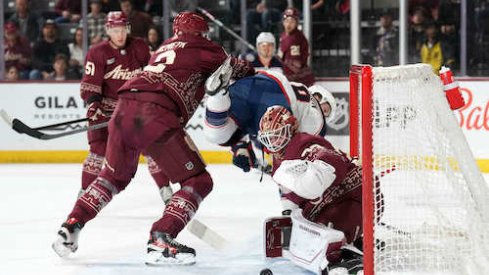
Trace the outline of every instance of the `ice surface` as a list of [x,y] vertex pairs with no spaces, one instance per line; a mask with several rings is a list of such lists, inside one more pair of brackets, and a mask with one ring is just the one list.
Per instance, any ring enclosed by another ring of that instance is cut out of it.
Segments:
[[[264,261],[262,243],[262,226],[264,218],[281,214],[277,188],[271,178],[265,175],[263,182],[259,183],[260,173],[255,171],[247,174],[230,165],[210,165],[208,169],[214,180],[214,190],[201,205],[196,218],[223,236],[228,242],[228,246],[222,251],[215,250],[184,229],[177,240],[196,249],[197,253],[197,264],[192,266],[172,267],[149,267],[144,264],[144,256],[150,227],[162,214],[163,206],[156,187],[145,165],[141,165],[133,182],[121,193],[93,220],[86,225],[81,234],[78,251],[68,260],[62,260],[51,250],[51,244],[60,225],[72,208],[80,185],[81,164],[44,164],[24,165],[2,164],[0,168],[0,269],[0,275],[73,275],[77,274],[90,275],[143,275],[150,274],[185,275],[189,274],[210,275],[258,275],[261,269],[268,267],[276,274],[312,274],[284,260],[270,262]],[[489,174],[484,177],[489,181]]]
[[259,183],[260,175],[257,171],[245,174],[231,165],[210,165],[208,169],[214,180],[214,189],[201,205],[195,217],[223,236],[229,243],[223,251],[215,250],[184,229],[177,238],[180,242],[195,248],[197,252],[197,264],[192,266],[172,267],[149,267],[144,264],[145,249],[151,226],[162,214],[163,206],[156,187],[145,165],[141,165],[133,182],[122,192],[93,220],[86,224],[80,236],[78,251],[67,260],[60,259],[51,249],[51,243],[55,239],[57,230],[72,208],[80,186],[81,164],[42,164],[24,165],[2,164],[0,168],[0,267],[0,275],[48,275],[94,274],[98,275],[121,274],[138,275],[153,274],[200,274],[204,275],[235,274],[258,274],[262,268],[269,267],[276,274],[311,274],[286,261],[265,262],[263,255],[262,241],[263,219],[280,214],[281,210],[277,189],[271,178],[265,175],[263,181]]

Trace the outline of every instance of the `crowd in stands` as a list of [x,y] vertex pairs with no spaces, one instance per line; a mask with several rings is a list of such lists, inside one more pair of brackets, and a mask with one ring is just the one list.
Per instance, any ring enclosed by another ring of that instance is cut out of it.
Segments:
[[[83,72],[83,26],[85,18],[81,17],[81,0],[6,0],[9,4],[5,10],[4,38],[5,44],[5,71],[7,79],[33,80],[52,79],[80,79]],[[409,0],[408,63],[422,62],[431,64],[436,72],[442,65],[447,65],[457,70],[459,66],[460,28],[460,0]],[[308,42],[312,47],[311,55],[314,62],[314,71],[321,76],[346,76],[349,63],[349,0],[312,0],[311,5],[313,24],[312,40]],[[153,52],[163,40],[162,29],[163,2],[156,0],[88,0],[89,4],[86,19],[89,46],[99,43],[106,38],[104,26],[107,11],[120,10],[127,14],[132,26],[131,35],[144,38]],[[362,62],[380,66],[398,65],[399,53],[398,8],[385,9],[379,8],[362,11],[362,20],[368,23],[366,29],[362,31]],[[290,6],[302,10],[303,0],[247,0],[246,23],[246,38],[253,45],[261,32],[269,32],[278,40],[283,30],[283,12]],[[195,11],[197,7],[217,7],[212,12],[239,34],[241,15],[240,8],[241,0],[224,0],[228,4],[220,10],[212,0],[169,0],[170,13],[171,17],[183,10]],[[475,32],[466,39],[472,39],[474,49],[489,45],[487,22],[489,18],[489,0],[470,1],[469,10],[473,10],[469,25]],[[468,61],[476,67],[487,68],[489,73],[489,54],[482,51],[473,51]],[[226,34],[222,34],[224,39],[218,38],[228,51],[236,55],[242,50],[231,37],[232,43],[226,43]],[[62,70],[66,71],[62,76],[56,71],[55,62],[62,63],[63,59],[67,65]],[[299,15],[299,31],[302,19]]]

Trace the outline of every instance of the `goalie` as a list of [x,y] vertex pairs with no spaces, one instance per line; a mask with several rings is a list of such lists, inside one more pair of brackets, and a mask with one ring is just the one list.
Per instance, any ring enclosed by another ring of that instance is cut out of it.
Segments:
[[[284,256],[300,266],[317,273],[333,274],[354,274],[363,269],[361,251],[356,248],[361,246],[362,220],[361,168],[349,159],[346,154],[337,150],[323,137],[298,132],[298,120],[283,106],[271,106],[266,110],[259,123],[258,139],[274,158],[272,174],[282,193],[282,204],[288,206],[290,217],[271,218],[265,225],[265,249],[267,257],[275,257]],[[290,232],[290,241],[286,241],[289,234],[284,232]],[[284,230],[292,224],[291,230]]]

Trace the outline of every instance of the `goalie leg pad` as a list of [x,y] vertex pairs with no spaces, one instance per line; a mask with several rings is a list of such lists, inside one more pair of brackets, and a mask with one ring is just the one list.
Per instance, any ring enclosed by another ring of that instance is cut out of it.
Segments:
[[297,265],[313,272],[319,274],[327,267],[330,262],[341,261],[341,248],[346,242],[345,237],[343,232],[327,227],[322,224],[317,224],[307,220],[302,215],[302,210],[298,209],[292,211],[291,217],[292,221],[292,231],[289,252],[283,255]]
[[287,216],[282,216],[280,217],[276,217],[268,218],[264,223],[264,242],[265,256],[268,258],[282,257],[282,249],[288,249],[290,235],[290,231],[292,224],[291,218]]

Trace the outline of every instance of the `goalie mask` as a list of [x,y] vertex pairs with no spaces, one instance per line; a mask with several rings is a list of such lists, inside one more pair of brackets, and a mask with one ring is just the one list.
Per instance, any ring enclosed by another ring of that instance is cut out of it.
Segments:
[[292,113],[283,106],[276,105],[267,108],[261,119],[259,124],[258,139],[266,148],[271,153],[276,153],[283,149],[290,141],[297,128],[297,119],[292,114]]
[[312,86],[308,88],[310,94],[314,96],[318,101],[324,117],[327,122],[331,122],[334,120],[336,112],[337,106],[336,101],[334,97],[331,92],[330,93],[327,89],[320,85],[312,85]]
[[204,17],[197,13],[193,12],[180,12],[175,18],[173,22],[173,29],[174,35],[186,34],[205,35],[209,30],[208,24]]

